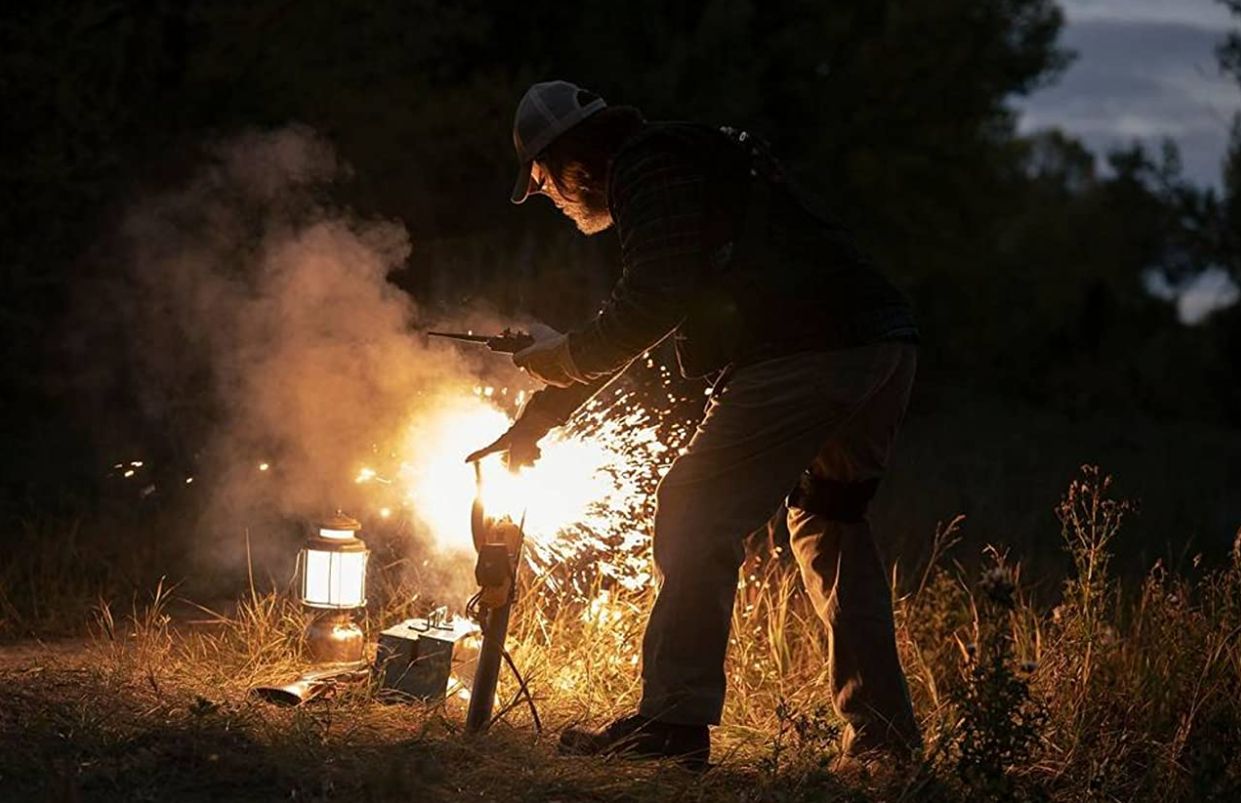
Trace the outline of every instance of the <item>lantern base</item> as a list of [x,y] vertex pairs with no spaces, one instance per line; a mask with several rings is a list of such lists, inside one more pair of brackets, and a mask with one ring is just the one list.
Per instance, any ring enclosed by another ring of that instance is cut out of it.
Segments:
[[348,664],[365,662],[365,636],[360,626],[353,620],[351,610],[318,612],[313,618],[306,631],[306,648],[308,659],[317,664]]

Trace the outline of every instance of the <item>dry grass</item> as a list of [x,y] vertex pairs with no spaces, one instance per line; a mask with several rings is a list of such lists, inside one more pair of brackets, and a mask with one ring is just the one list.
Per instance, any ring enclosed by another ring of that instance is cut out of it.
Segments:
[[[728,707],[715,739],[716,768],[698,778],[671,766],[556,758],[553,733],[573,721],[602,722],[637,703],[637,646],[651,595],[596,588],[591,604],[572,604],[535,591],[526,595],[512,631],[513,655],[528,676],[549,733],[537,735],[524,708],[515,707],[489,736],[471,741],[460,734],[463,703],[385,707],[359,687],[296,710],[271,708],[248,696],[250,686],[295,672],[304,615],[287,594],[251,589],[228,614],[200,611],[195,622],[173,622],[167,607],[176,592],[163,585],[122,613],[106,603],[97,604],[90,643],[80,650],[29,652],[0,664],[1,785],[13,799],[111,800],[437,799],[532,800],[1226,800],[1241,790],[1241,535],[1227,565],[1192,582],[1155,567],[1141,588],[1126,594],[1108,572],[1109,547],[1119,534],[1129,507],[1111,497],[1107,479],[1087,468],[1057,508],[1075,570],[1052,611],[1031,604],[1017,563],[993,549],[981,578],[965,578],[950,560],[959,520],[940,528],[934,562],[909,582],[897,577],[898,639],[928,743],[923,764],[905,771],[832,772],[837,724],[828,707],[825,639],[788,561],[779,553],[748,563],[735,614]],[[379,577],[386,601],[370,611],[372,628],[408,614],[410,591],[391,578]],[[501,696],[515,692],[511,679],[503,678]]]

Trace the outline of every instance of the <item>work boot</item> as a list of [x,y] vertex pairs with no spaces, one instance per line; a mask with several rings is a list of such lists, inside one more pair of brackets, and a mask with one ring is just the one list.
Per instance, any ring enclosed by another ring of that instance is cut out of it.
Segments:
[[881,732],[876,728],[864,728],[860,731],[851,724],[846,724],[841,739],[840,753],[842,758],[857,757],[869,762],[876,756],[886,756],[890,760],[902,763],[916,762],[921,752],[921,736],[915,731],[911,737],[904,739],[892,730]]
[[657,759],[673,759],[689,769],[699,771],[707,769],[710,750],[709,726],[665,723],[636,714],[616,720],[601,730],[593,731],[571,727],[561,733],[559,751],[566,755],[624,756]]

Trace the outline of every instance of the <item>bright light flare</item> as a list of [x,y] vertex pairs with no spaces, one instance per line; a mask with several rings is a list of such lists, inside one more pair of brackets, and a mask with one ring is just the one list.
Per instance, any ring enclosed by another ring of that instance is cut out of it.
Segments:
[[406,432],[404,453],[406,457],[400,467],[398,480],[407,491],[406,500],[414,515],[444,551],[473,552],[473,544],[470,529],[470,511],[475,492],[474,469],[463,459],[470,453],[500,436],[509,426],[509,417],[477,396],[463,398],[453,404],[422,415]]
[[[518,522],[524,520],[527,539],[543,541],[555,536],[561,529],[587,516],[592,503],[608,496],[615,488],[614,480],[600,472],[614,457],[603,443],[553,435],[543,442],[542,457],[534,466],[514,472],[507,470],[500,453],[482,459],[482,497],[487,514],[498,517],[506,515]],[[483,400],[471,400],[439,417],[437,426],[420,426],[410,439],[410,450],[417,453],[402,466],[402,479],[409,490],[408,499],[417,516],[425,521],[442,547],[473,550],[469,527],[469,514],[476,492],[474,468],[462,461],[465,455],[502,434],[511,423],[507,415]]]
[[516,523],[524,520],[527,536],[544,540],[557,534],[564,528],[587,517],[593,502],[609,497],[616,489],[614,480],[603,470],[615,458],[606,445],[598,441],[553,436],[543,443],[542,458],[533,466],[514,472],[507,469],[499,455],[483,460],[483,502],[488,514],[496,516],[508,515]]
[[[534,466],[510,473],[497,453],[482,460],[483,500],[489,516],[507,516],[524,524],[528,557],[540,568],[588,559],[598,571],[632,589],[645,585],[650,577],[646,526],[655,485],[673,454],[657,437],[657,418],[618,390],[606,407],[597,403],[581,413],[572,425],[556,431],[541,442],[542,457]],[[398,481],[406,491],[405,504],[443,551],[473,553],[469,514],[475,495],[474,467],[464,462],[464,456],[499,437],[511,424],[510,418],[482,393],[452,399],[436,412],[423,414],[407,432]]]

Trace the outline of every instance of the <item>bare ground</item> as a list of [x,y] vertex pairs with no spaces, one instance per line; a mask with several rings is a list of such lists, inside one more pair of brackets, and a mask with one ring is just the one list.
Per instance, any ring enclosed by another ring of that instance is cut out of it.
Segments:
[[863,791],[827,773],[783,779],[764,774],[755,764],[738,758],[736,741],[755,735],[734,733],[716,742],[722,763],[700,777],[670,765],[563,758],[554,754],[554,733],[538,735],[528,725],[500,723],[489,736],[470,740],[460,733],[463,704],[454,701],[446,707],[390,706],[372,701],[363,689],[298,709],[281,709],[259,702],[234,685],[195,688],[156,667],[119,663],[106,647],[79,640],[11,644],[0,649],[0,780],[6,800],[102,801],[185,800],[502,800],[506,801],[809,800],[856,798]]

